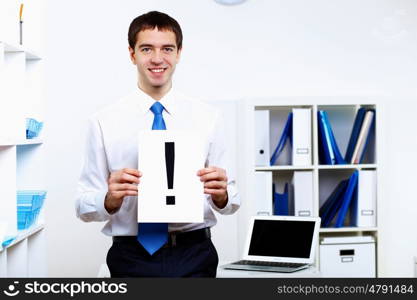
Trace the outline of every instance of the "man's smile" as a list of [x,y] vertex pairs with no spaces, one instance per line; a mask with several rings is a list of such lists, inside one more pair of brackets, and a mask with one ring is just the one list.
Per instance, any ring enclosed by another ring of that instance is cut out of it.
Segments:
[[148,68],[149,71],[153,73],[160,73],[164,72],[167,68]]

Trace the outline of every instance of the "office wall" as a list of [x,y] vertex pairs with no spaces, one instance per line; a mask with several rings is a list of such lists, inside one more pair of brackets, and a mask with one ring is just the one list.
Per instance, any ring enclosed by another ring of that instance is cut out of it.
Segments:
[[[83,223],[74,217],[74,193],[81,166],[85,135],[85,120],[95,111],[130,91],[135,85],[135,71],[128,59],[126,36],[129,23],[136,16],[150,10],[161,10],[175,17],[184,29],[184,49],[174,82],[177,87],[188,93],[208,100],[238,100],[245,97],[302,96],[370,96],[393,96],[379,100],[385,111],[383,118],[384,129],[381,167],[385,175],[382,182],[385,202],[380,213],[382,222],[380,239],[386,244],[379,254],[383,260],[383,272],[388,276],[411,276],[413,271],[412,256],[417,254],[416,222],[414,218],[417,205],[413,196],[417,161],[415,157],[417,139],[411,134],[417,126],[417,53],[417,3],[412,0],[364,0],[315,1],[303,0],[249,0],[240,6],[228,7],[219,5],[212,0],[143,1],[89,0],[46,0],[47,8],[45,57],[47,81],[47,135],[49,198],[47,206],[49,269],[50,276],[95,276],[110,244],[110,240],[100,233],[103,224]],[[215,240],[223,260],[237,258],[236,217],[221,218],[215,233]],[[219,105],[232,113],[233,105],[226,101],[220,101]]]

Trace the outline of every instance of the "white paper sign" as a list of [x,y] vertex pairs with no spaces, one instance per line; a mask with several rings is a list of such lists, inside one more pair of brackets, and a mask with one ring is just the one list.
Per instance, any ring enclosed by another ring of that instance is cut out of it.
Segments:
[[138,170],[143,173],[138,188],[138,222],[161,222],[165,223],[203,222],[204,214],[204,186],[196,172],[204,167],[205,157],[205,145],[203,140],[195,131],[165,130],[147,130],[139,132],[138,163]]

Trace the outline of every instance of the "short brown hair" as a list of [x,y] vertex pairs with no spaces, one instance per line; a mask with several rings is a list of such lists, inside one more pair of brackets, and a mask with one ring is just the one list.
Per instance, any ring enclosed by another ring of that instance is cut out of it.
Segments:
[[178,49],[182,49],[182,41],[183,37],[181,28],[178,22],[167,14],[156,11],[151,11],[147,13],[139,16],[134,19],[129,26],[128,37],[129,46],[134,49],[136,44],[137,38],[137,34],[141,31],[149,29],[153,30],[156,27],[162,31],[168,30],[174,32],[176,38],[176,42]]

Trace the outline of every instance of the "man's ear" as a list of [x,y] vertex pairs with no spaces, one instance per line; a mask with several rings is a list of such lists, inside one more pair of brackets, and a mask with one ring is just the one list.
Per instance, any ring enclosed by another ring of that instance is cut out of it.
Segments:
[[132,49],[129,45],[128,47],[129,53],[131,61],[133,64],[136,64],[135,59],[135,53],[134,49]]
[[182,48],[177,51],[176,63],[179,63],[181,57],[182,49]]

